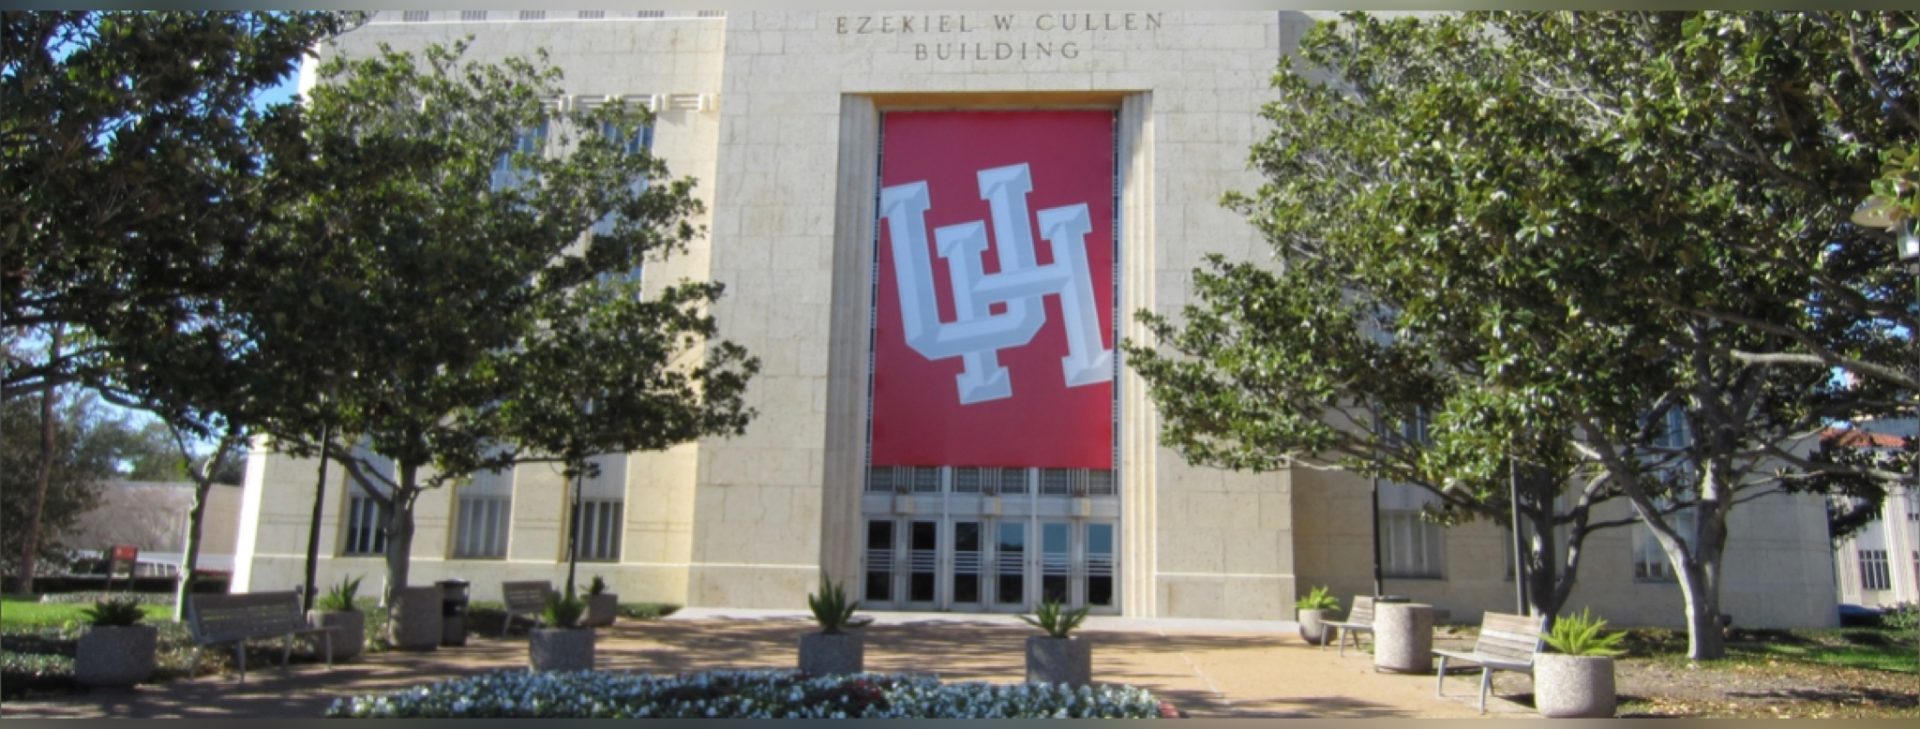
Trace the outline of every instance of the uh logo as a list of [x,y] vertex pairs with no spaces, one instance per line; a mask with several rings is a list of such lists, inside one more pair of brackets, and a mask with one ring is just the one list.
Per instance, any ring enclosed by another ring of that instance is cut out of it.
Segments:
[[[963,370],[955,379],[962,406],[1012,397],[1011,373],[999,363],[999,351],[1028,345],[1047,320],[1041,297],[1058,296],[1070,351],[1060,362],[1068,388],[1107,382],[1112,380],[1112,349],[1103,347],[1085,240],[1092,227],[1086,203],[1039,210],[1035,219],[1041,237],[1050,243],[1055,261],[1045,265],[1037,264],[1033,234],[1028,223],[1027,197],[1033,188],[1029,166],[1024,163],[978,171],[979,194],[989,205],[999,273],[984,274],[982,255],[990,243],[985,222],[977,220],[940,227],[934,231],[935,249],[947,261],[956,321],[940,322],[924,217],[930,206],[928,185],[921,181],[883,188],[879,209],[890,233],[893,265],[906,344],[927,359],[962,358]],[[1005,309],[992,314],[990,306],[999,302]]]

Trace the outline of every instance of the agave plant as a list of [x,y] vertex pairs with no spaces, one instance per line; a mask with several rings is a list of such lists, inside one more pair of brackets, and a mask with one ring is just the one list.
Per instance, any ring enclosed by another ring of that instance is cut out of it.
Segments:
[[815,620],[820,624],[822,633],[831,635],[840,633],[849,623],[858,605],[857,601],[849,602],[841,586],[831,581],[827,573],[823,570],[821,576],[821,583],[819,593],[808,597],[808,603]]
[[1083,622],[1088,613],[1087,606],[1067,611],[1060,602],[1053,600],[1046,600],[1036,607],[1033,616],[1020,615],[1021,619],[1031,625],[1040,629],[1052,638],[1064,639]]
[[599,595],[604,593],[607,587],[601,576],[595,574],[590,581],[587,592],[588,595]]
[[586,609],[585,601],[570,593],[554,592],[549,593],[545,607],[541,614],[542,622],[550,628],[561,629],[569,629],[577,627]]
[[1602,633],[1607,621],[1591,616],[1589,609],[1583,609],[1582,614],[1564,616],[1557,619],[1545,639],[1548,645],[1559,653],[1576,656],[1618,656],[1625,653],[1616,646],[1626,637],[1624,632]]
[[1296,599],[1296,608],[1302,610],[1326,610],[1330,611],[1339,609],[1339,602],[1331,594],[1326,586],[1316,586],[1306,595]]
[[357,592],[361,583],[362,577],[356,576],[351,578],[344,578],[317,600],[316,607],[320,610],[326,612],[343,612],[355,610],[355,600]]
[[97,627],[120,627],[137,625],[146,615],[137,600],[130,598],[114,598],[95,603],[95,607],[82,610],[82,614],[90,625]]

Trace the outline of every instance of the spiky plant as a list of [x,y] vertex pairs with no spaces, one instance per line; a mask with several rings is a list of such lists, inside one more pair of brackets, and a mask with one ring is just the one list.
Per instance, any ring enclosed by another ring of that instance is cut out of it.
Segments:
[[585,602],[572,594],[556,591],[549,594],[545,607],[541,614],[542,622],[550,628],[561,629],[576,628],[586,609]]
[[601,576],[594,575],[589,583],[587,595],[600,595],[604,593],[607,587]]
[[1296,599],[1296,608],[1300,610],[1339,610],[1339,603],[1337,598],[1333,597],[1326,586],[1316,586],[1306,595]]
[[350,578],[344,578],[330,589],[316,601],[316,607],[325,612],[345,612],[355,610],[355,599],[362,579],[361,575]]
[[840,634],[850,621],[858,605],[857,601],[849,602],[841,586],[831,581],[829,575],[823,570],[821,574],[820,591],[816,594],[808,596],[809,607],[823,634]]
[[1087,615],[1089,608],[1083,607],[1067,611],[1060,602],[1053,600],[1046,600],[1036,607],[1033,616],[1021,615],[1021,619],[1031,625],[1040,629],[1052,638],[1061,639],[1068,638],[1073,630],[1077,628]]
[[82,614],[90,625],[97,627],[122,627],[137,625],[146,616],[140,604],[135,598],[113,598],[95,603],[94,607],[83,610]]
[[1607,621],[1591,616],[1590,609],[1583,609],[1582,614],[1559,617],[1545,638],[1547,644],[1559,653],[1576,656],[1600,656],[1611,657],[1625,654],[1617,645],[1626,637],[1624,632],[1602,633]]

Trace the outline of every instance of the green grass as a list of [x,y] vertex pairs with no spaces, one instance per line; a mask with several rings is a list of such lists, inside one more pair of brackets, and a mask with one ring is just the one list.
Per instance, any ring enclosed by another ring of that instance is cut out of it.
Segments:
[[[1770,659],[1811,665],[1878,670],[1905,673],[1920,673],[1920,659],[1917,655],[1914,635],[1881,628],[1852,628],[1824,629],[1734,629],[1727,640],[1727,662],[1764,662]],[[1687,635],[1683,630],[1638,628],[1629,630],[1625,646],[1632,657],[1684,661],[1687,649]]]
[[[83,611],[93,606],[84,604],[63,604],[41,603],[34,599],[16,596],[0,598],[0,630],[26,630],[50,627],[60,627],[70,620],[80,623],[85,623]],[[149,622],[167,622],[171,620],[172,608],[167,605],[144,605],[143,609]]]
[[618,607],[618,613],[623,617],[646,620],[650,620],[662,618],[672,614],[678,610],[680,606],[667,603],[621,603]]

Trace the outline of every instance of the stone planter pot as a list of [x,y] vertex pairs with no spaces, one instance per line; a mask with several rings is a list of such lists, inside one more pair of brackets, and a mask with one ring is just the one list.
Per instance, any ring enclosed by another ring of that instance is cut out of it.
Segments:
[[530,631],[529,644],[530,668],[535,671],[589,671],[593,669],[595,648],[594,631],[587,628],[536,628]]
[[1326,610],[1322,609],[1297,609],[1297,618],[1300,637],[1310,645],[1323,645],[1327,640],[1327,631],[1324,623]]
[[403,588],[394,592],[394,604],[390,606],[389,639],[394,648],[403,650],[432,651],[440,645],[443,631],[442,618],[442,589],[437,586]]
[[329,629],[332,654],[331,659],[336,662],[355,658],[363,652],[365,640],[365,615],[358,610],[344,611],[323,611],[315,610],[308,613],[309,626]]
[[148,679],[154,671],[157,629],[149,624],[128,626],[92,626],[78,641],[74,666],[74,676],[80,683],[94,687],[130,686]]
[[1025,642],[1026,683],[1067,684],[1073,686],[1087,685],[1091,683],[1091,643],[1077,637],[1061,639],[1048,636],[1029,636]]
[[603,627],[612,625],[616,620],[618,613],[618,595],[610,593],[586,596],[586,611],[579,624],[586,627]]
[[1616,703],[1614,659],[1606,656],[1577,656],[1548,653],[1535,655],[1533,674],[1535,707],[1541,715],[1551,718],[1608,718],[1614,715]]
[[799,645],[799,671],[811,676],[860,673],[864,671],[864,636],[857,632],[845,632],[837,634],[813,633],[802,635]]

